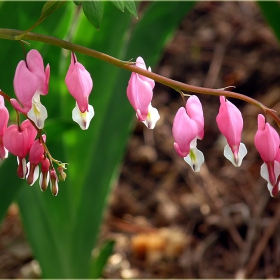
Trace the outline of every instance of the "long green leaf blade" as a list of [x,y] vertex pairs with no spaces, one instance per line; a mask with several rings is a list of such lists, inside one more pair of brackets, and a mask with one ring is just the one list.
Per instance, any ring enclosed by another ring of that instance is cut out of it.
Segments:
[[280,5],[278,1],[257,1],[258,5],[260,8],[260,9],[266,20],[273,30],[279,42],[280,42]]

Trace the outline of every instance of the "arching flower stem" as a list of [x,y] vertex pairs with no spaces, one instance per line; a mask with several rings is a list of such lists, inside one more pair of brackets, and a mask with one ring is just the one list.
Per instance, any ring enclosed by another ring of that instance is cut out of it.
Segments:
[[[256,106],[263,110],[266,114],[271,116],[280,128],[280,119],[277,115],[275,111],[271,109],[266,107],[265,105],[258,101],[245,95],[221,89],[213,89],[195,86],[179,82],[162,76],[141,68],[134,65],[134,62],[124,61],[120,60],[108,55],[98,51],[90,49],[86,47],[75,44],[53,37],[29,32],[20,38],[22,39],[42,42],[59,47],[72,51],[77,52],[99,59],[123,69],[140,74],[169,87],[179,92],[185,91],[195,93],[211,95],[218,96],[223,96],[238,99],[246,102]],[[10,40],[18,40],[18,36],[25,32],[20,30],[8,29],[0,28],[0,38]],[[2,91],[0,93],[2,96]],[[6,97],[3,95],[4,99]]]

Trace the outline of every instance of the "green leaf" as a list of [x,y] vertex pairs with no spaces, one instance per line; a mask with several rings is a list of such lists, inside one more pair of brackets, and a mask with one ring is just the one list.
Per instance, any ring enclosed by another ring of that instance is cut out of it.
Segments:
[[109,257],[111,256],[115,244],[115,240],[109,240],[105,242],[100,250],[96,248],[95,249],[95,255],[94,255],[91,263],[90,272],[89,278],[94,279],[96,279],[102,277],[102,273],[105,266]]
[[124,12],[124,6],[125,8],[124,1],[118,0],[120,1],[112,0],[111,0],[112,4],[116,6],[117,8],[123,12]]
[[124,5],[128,11],[132,14],[137,18],[138,18],[137,11],[137,9],[134,1],[123,1],[124,3]]
[[273,30],[279,42],[280,42],[280,3],[277,1],[258,1],[257,3],[264,17],[270,26]]
[[48,0],[43,7],[40,17],[38,21],[42,22],[44,20],[54,12],[59,9],[63,4],[64,6],[66,0],[54,1],[52,1]]
[[83,9],[84,13],[88,20],[95,28],[99,29],[103,16],[103,5],[102,1],[83,1],[82,4]]
[[73,0],[74,4],[77,6],[79,6],[80,5],[82,1],[77,1]]
[[56,1],[52,1],[48,0],[43,7],[41,14],[39,18],[35,24],[34,24],[29,28],[17,37],[17,39],[19,39],[23,37],[24,35],[32,30],[37,26],[40,24],[49,16],[54,12],[60,8],[60,7],[66,3],[66,0]]

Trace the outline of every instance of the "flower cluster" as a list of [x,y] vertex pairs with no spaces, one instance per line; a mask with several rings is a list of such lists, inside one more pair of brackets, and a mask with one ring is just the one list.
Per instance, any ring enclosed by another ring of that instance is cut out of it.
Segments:
[[[29,185],[33,185],[35,181],[39,178],[39,184],[42,191],[47,189],[49,182],[52,194],[57,196],[58,190],[58,176],[52,163],[59,165],[57,169],[60,179],[65,180],[66,174],[64,173],[65,165],[51,157],[46,145],[46,136],[41,134],[47,116],[47,110],[40,100],[41,95],[47,95],[49,90],[50,70],[49,64],[44,68],[43,58],[38,51],[33,49],[28,52],[26,59],[19,62],[16,68],[13,84],[17,99],[12,98],[7,100],[12,104],[17,113],[21,113],[29,118],[20,123],[17,117],[17,124],[12,124],[8,126],[9,118],[9,113],[5,105],[3,96],[0,95],[0,160],[7,158],[9,152],[17,157],[18,161],[18,166],[17,173],[20,178],[26,179]],[[74,52],[71,55],[71,62],[65,80],[66,85],[70,93],[76,99],[76,105],[72,112],[72,118],[83,130],[88,129],[90,122],[94,115],[94,110],[92,106],[88,104],[88,99],[93,86],[93,82],[89,73],[82,64],[78,62]],[[28,163],[25,161],[28,155]],[[38,170],[41,165],[41,171]]]
[[[201,103],[197,96],[192,95],[188,99],[185,106],[178,109],[174,119],[172,130],[174,141],[174,148],[178,155],[183,158],[191,167],[193,171],[199,172],[204,160],[204,156],[202,152],[197,149],[197,139],[202,140],[204,136],[204,117]],[[258,129],[255,138],[255,145],[264,163],[261,167],[261,175],[268,183],[267,185],[271,195],[276,196],[280,190],[280,147],[279,149],[280,141],[278,133],[266,122],[263,115],[258,115]],[[216,121],[220,132],[225,136],[227,143],[224,149],[224,155],[235,167],[239,167],[248,151],[245,146],[241,141],[241,137],[243,126],[243,119],[240,110],[232,103],[223,96],[220,96],[220,106]],[[136,113],[137,118],[145,124],[148,128],[153,129],[156,123],[160,118],[157,110],[151,106],[153,94],[153,89],[155,84],[153,80],[136,73],[132,73],[127,89],[127,96]],[[144,60],[140,57],[136,61],[136,66],[141,68],[147,70]]]
[[[14,89],[17,99],[10,98],[4,94],[0,95],[0,160],[7,158],[9,152],[17,157],[18,163],[17,173],[20,178],[25,179],[30,186],[39,178],[40,189],[45,192],[50,182],[50,188],[53,195],[58,195],[58,177],[62,180],[66,180],[65,164],[54,159],[49,152],[46,145],[46,136],[41,133],[48,115],[45,107],[40,101],[41,95],[47,95],[49,90],[50,70],[49,63],[45,68],[42,56],[37,50],[30,50],[25,59],[19,62],[16,69],[14,79]],[[184,107],[179,108],[174,118],[172,130],[174,141],[174,148],[178,155],[183,158],[195,172],[199,172],[204,161],[204,155],[197,147],[197,140],[202,140],[204,136],[204,118],[202,105],[197,96],[193,95],[188,98]],[[255,145],[264,163],[261,167],[261,176],[267,181],[267,185],[271,195],[276,196],[280,190],[280,139],[278,133],[265,121],[265,117],[261,113],[258,117],[258,129],[254,139]],[[76,101],[76,105],[72,112],[72,119],[77,122],[82,130],[87,130],[94,115],[94,109],[89,103],[89,96],[93,87],[93,82],[89,73],[82,64],[78,62],[75,54],[71,52],[71,61],[65,80],[68,90]],[[220,132],[225,136],[227,143],[224,149],[224,155],[235,167],[239,167],[248,150],[241,141],[241,137],[243,126],[243,119],[241,113],[237,107],[223,96],[220,96],[220,106],[216,121]],[[151,105],[155,84],[154,80],[137,73],[132,72],[127,89],[127,97],[135,111],[137,119],[145,124],[149,129],[153,129],[160,118],[158,110]],[[4,98],[8,100],[17,112],[17,124],[8,125],[9,121],[9,113],[5,105]],[[143,59],[139,56],[136,61],[135,66],[151,72],[151,68],[147,68]],[[19,118],[19,112],[28,118],[20,123]],[[54,163],[58,165],[57,169],[59,177],[54,167]]]

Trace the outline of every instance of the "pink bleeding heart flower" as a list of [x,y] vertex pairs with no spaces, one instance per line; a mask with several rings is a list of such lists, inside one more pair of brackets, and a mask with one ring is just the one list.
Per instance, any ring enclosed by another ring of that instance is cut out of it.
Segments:
[[224,149],[224,154],[227,159],[232,162],[233,166],[239,167],[241,164],[243,159],[247,153],[247,150],[245,146],[241,141],[241,137],[243,126],[243,119],[241,113],[237,107],[223,96],[220,96],[220,103],[221,103],[218,115],[217,115],[216,119],[220,132],[225,136],[227,140],[227,144]]
[[4,99],[1,95],[0,98],[0,159],[4,159],[7,158],[8,154],[8,152],[6,148],[4,147],[3,142],[3,136],[7,128],[7,126],[9,118],[9,113],[4,103]]
[[18,157],[19,166],[18,167],[18,176],[21,178],[25,178],[26,172],[27,174],[26,162],[25,158],[29,151],[31,146],[36,138],[37,131],[34,127],[29,120],[24,120],[20,126],[15,125],[11,125],[7,128],[3,137],[3,143],[6,149],[13,154]]
[[[29,162],[27,165],[28,167],[27,182],[29,185],[33,185],[36,180],[38,179],[39,175],[39,163],[44,159],[44,155],[45,151],[44,147],[41,141],[41,139],[36,139],[38,140],[34,141],[30,149],[29,154]],[[42,136],[44,143],[46,140],[46,135],[44,135]]]
[[48,89],[50,73],[50,68],[49,63],[44,70],[44,66],[43,59],[38,51],[33,49],[34,50],[29,51],[26,57],[26,61],[20,61],[17,66],[14,78],[14,89],[18,100],[14,99],[11,99],[11,102],[15,109],[23,113],[27,113],[27,115],[36,125],[39,129],[43,128],[45,119],[47,118],[47,111],[45,107],[41,104],[40,99],[40,95],[45,95],[48,93]]
[[197,149],[197,139],[202,140],[204,136],[204,117],[203,112],[202,105],[200,101],[197,96],[193,95],[193,96],[189,97],[186,103],[186,111],[190,118],[196,122],[197,128],[197,134],[196,136],[192,141],[190,145],[190,152],[184,159],[191,167],[195,172],[199,172],[202,164],[203,164],[204,160],[204,156],[202,152],[201,151]]
[[191,167],[195,172],[199,172],[202,164],[204,161],[204,156],[202,152],[197,149],[197,139],[202,139],[204,135],[204,118],[203,113],[202,106],[197,96],[191,96],[187,101],[186,108],[181,107],[175,116],[173,124],[172,131],[174,139],[174,147],[179,156],[184,157],[184,159]]
[[[127,96],[132,106],[136,112],[137,118],[145,124],[148,128],[153,129],[156,123],[160,117],[157,109],[152,107],[151,103],[153,96],[153,89],[155,85],[155,81],[151,79],[139,74],[133,72],[130,78],[127,89]],[[135,65],[140,68],[147,70],[145,63],[142,57],[138,57]],[[149,66],[148,71],[151,71],[151,68]]]
[[94,110],[92,106],[88,104],[88,99],[93,87],[93,82],[91,77],[89,73],[82,64],[78,62],[75,54],[71,52],[71,61],[65,80],[68,90],[73,97],[75,98],[76,102],[76,106],[72,112],[72,117],[74,121],[78,123],[83,130],[87,129],[89,126],[89,124],[94,115]]
[[264,163],[261,168],[261,175],[268,183],[268,188],[272,196],[276,196],[280,188],[279,184],[280,164],[280,154],[279,149],[280,141],[279,136],[276,130],[272,127],[271,127],[269,123],[265,122],[265,117],[259,113],[258,118],[258,129],[255,136],[254,141],[256,147]]

